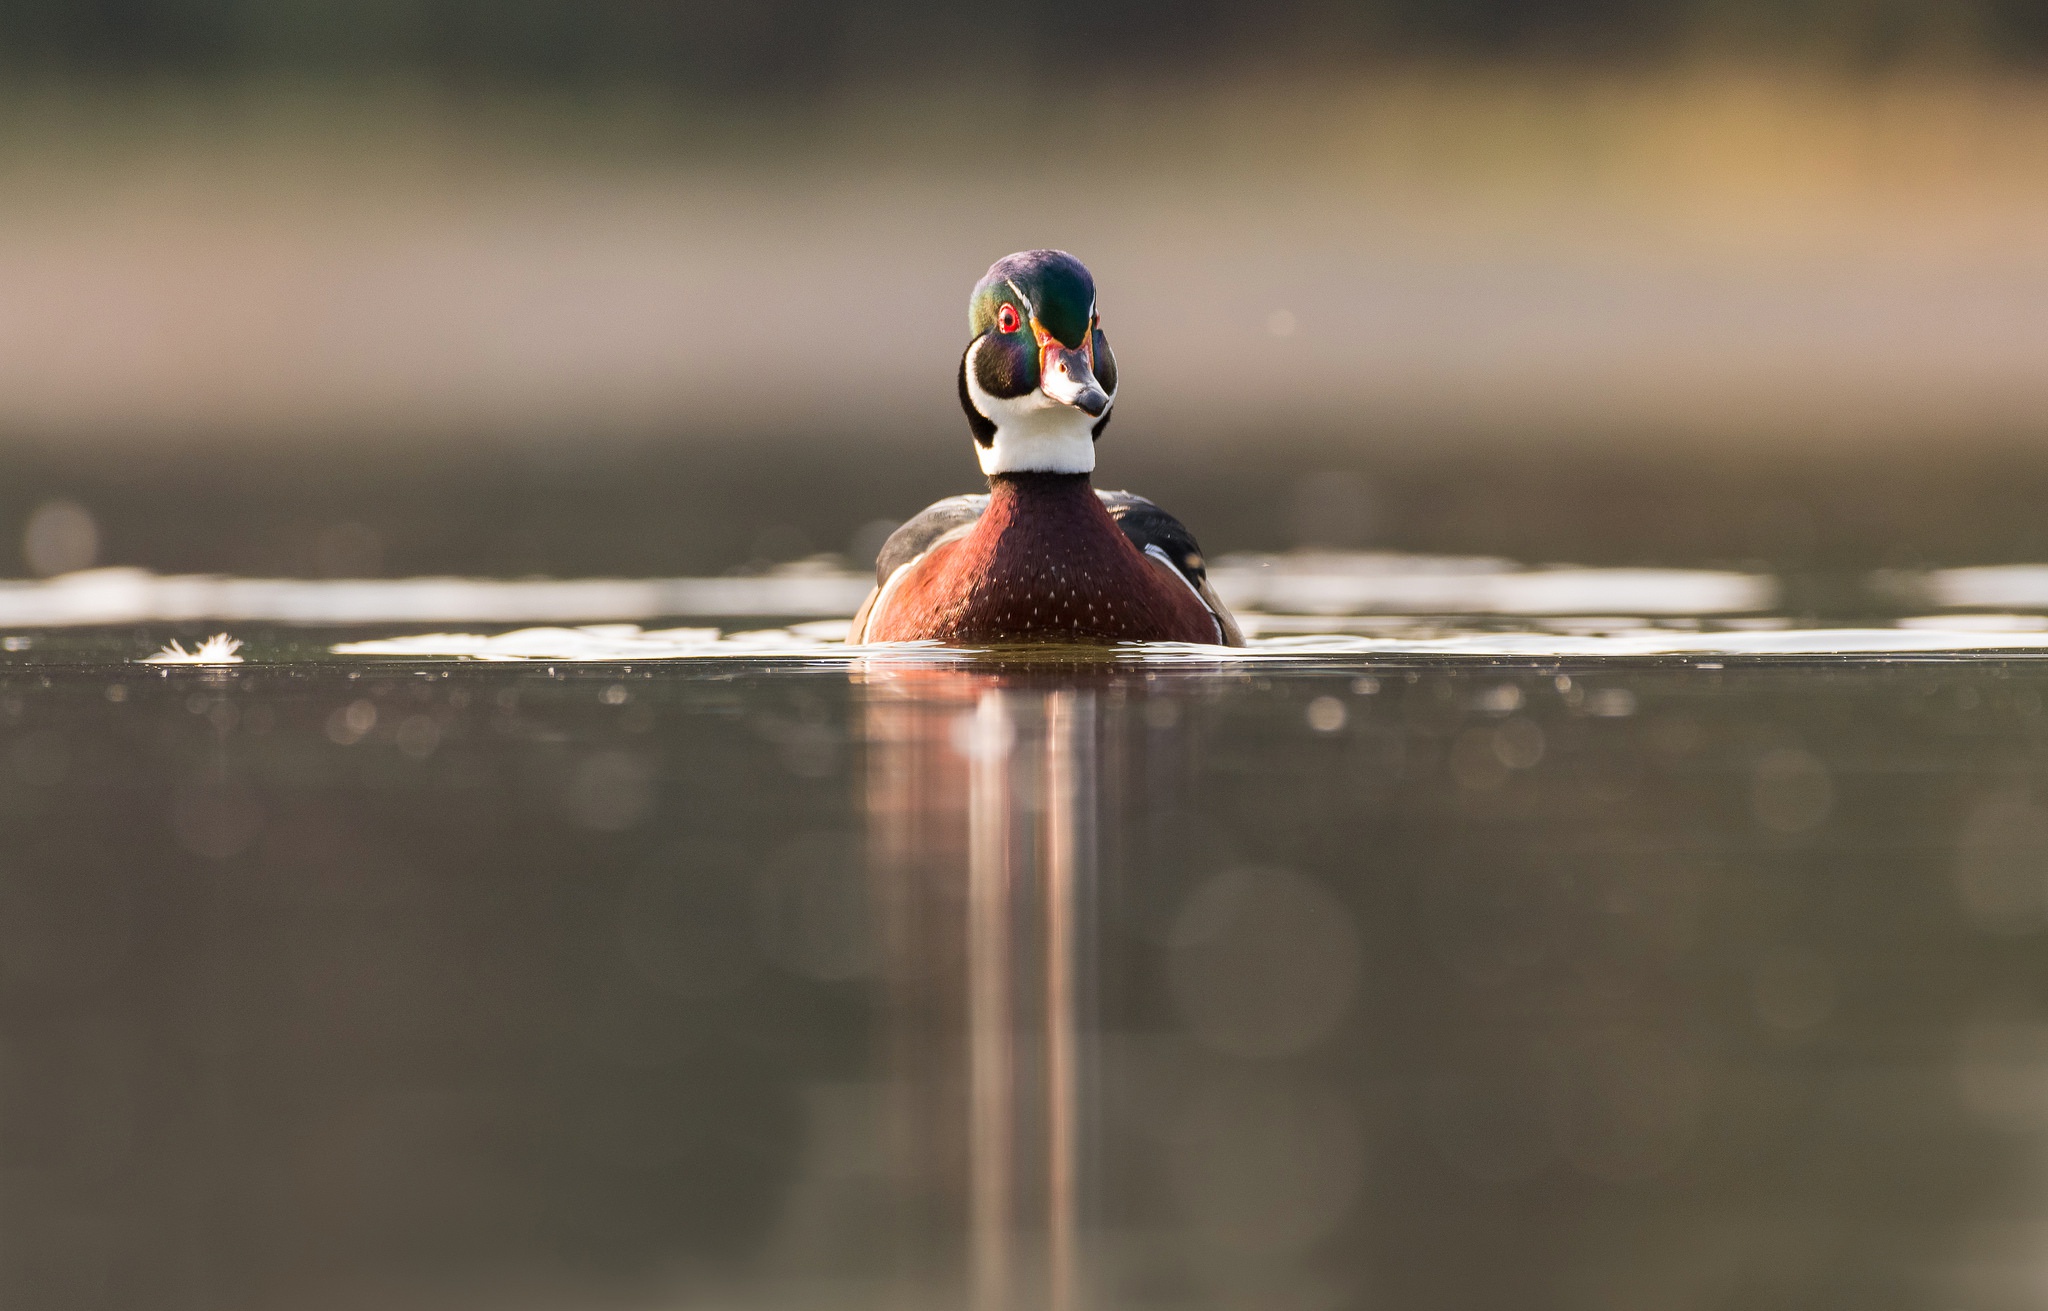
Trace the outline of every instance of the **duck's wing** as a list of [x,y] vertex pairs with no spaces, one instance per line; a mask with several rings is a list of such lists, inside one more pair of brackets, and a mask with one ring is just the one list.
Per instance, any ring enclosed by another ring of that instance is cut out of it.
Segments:
[[1097,491],[1097,496],[1128,539],[1159,568],[1196,592],[1217,621],[1223,646],[1244,646],[1244,639],[1238,625],[1212,589],[1207,578],[1205,560],[1195,538],[1181,522],[1148,499],[1125,491]]
[[943,536],[977,521],[986,510],[990,499],[988,493],[956,495],[934,503],[895,530],[885,542],[876,560],[876,586],[884,585],[897,569],[923,555]]
[[904,567],[928,553],[940,540],[971,527],[986,510],[990,497],[984,493],[956,495],[934,503],[895,530],[885,542],[876,560],[876,583],[850,625],[849,642],[862,642],[874,608],[893,577]]

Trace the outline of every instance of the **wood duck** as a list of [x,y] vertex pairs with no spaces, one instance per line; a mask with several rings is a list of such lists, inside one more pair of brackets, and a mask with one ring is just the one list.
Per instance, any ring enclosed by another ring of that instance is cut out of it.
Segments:
[[940,500],[894,531],[876,561],[877,584],[851,624],[851,642],[930,640],[960,644],[1178,642],[1243,646],[1240,630],[1209,585],[1200,548],[1183,524],[1144,497],[1092,489],[1096,443],[1109,421],[1118,386],[1117,369],[1097,313],[1094,280],[1084,265],[1066,252],[1034,249],[999,259],[976,286],[970,301],[970,333],[958,372],[959,395],[990,491]]

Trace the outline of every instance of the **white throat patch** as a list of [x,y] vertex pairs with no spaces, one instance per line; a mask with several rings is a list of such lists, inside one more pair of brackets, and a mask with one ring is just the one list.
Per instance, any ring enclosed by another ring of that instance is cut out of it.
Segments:
[[975,409],[997,427],[992,441],[986,446],[977,445],[977,454],[983,474],[1023,472],[1090,473],[1095,468],[1095,443],[1091,432],[1103,416],[1092,417],[1075,407],[1057,402],[1038,389],[1013,398],[995,397],[980,386],[975,369],[976,356],[987,339],[981,339],[965,363],[967,391]]

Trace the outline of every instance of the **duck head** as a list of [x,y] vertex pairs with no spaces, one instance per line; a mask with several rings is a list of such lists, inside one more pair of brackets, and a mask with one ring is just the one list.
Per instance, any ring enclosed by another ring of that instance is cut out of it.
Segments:
[[1108,422],[1118,386],[1115,363],[1100,325],[1092,276],[1081,262],[1062,251],[1036,250],[1011,254],[996,262],[975,288],[970,303],[971,340],[960,363],[959,388],[984,474],[1018,472],[1088,473],[1095,467],[1094,442]]

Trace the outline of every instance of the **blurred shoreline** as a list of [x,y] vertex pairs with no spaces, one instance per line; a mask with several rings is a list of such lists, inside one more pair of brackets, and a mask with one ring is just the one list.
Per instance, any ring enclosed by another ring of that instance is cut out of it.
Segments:
[[1129,389],[1113,437],[1143,461],[1303,433],[1340,455],[1417,442],[1585,448],[1915,447],[2028,439],[2048,422],[2048,82],[1932,72],[1860,80],[1758,65],[1593,75],[1471,65],[1389,70],[1383,75],[1138,83],[1062,101],[1059,130],[988,144],[981,90],[847,92],[819,109],[754,115],[630,88],[592,97],[459,95],[423,84],[249,83],[238,88],[14,83],[0,146],[0,427],[11,449],[193,450],[365,441],[725,444],[787,434],[790,454],[835,438],[935,450],[958,429],[951,384],[965,288],[996,254],[1037,243],[1073,248],[1092,264]]

